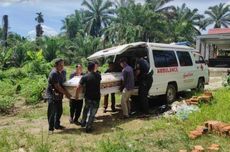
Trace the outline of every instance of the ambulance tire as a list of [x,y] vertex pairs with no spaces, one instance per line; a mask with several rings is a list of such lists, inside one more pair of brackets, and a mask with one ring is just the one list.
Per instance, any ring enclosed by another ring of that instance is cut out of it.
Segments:
[[197,86],[196,91],[203,92],[205,87],[205,83],[203,78],[199,78]]
[[176,98],[177,92],[176,86],[173,84],[168,84],[168,85],[166,93],[166,100],[167,104],[170,104],[174,102]]

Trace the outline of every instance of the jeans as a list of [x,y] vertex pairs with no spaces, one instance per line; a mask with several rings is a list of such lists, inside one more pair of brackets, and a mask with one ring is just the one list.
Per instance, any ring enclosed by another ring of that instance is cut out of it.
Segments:
[[49,130],[54,130],[54,128],[58,128],[60,125],[60,119],[63,112],[62,100],[58,100],[48,99],[48,109],[47,113],[49,126]]
[[95,100],[85,99],[85,104],[83,112],[82,120],[82,124],[86,124],[86,128],[91,128],[96,114],[99,107],[100,100]]
[[81,114],[83,104],[83,100],[76,100],[72,99],[71,101],[70,99],[70,117],[74,120],[72,121],[77,122]]

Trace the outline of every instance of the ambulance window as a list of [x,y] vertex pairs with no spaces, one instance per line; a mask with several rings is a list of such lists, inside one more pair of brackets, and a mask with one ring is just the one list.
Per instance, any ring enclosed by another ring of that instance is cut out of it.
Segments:
[[190,52],[187,52],[177,51],[177,55],[181,66],[192,66],[193,65],[191,57],[189,53]]
[[161,51],[153,50],[153,55],[155,66],[155,67],[159,68],[160,67],[173,67],[178,66],[178,65],[174,51]]

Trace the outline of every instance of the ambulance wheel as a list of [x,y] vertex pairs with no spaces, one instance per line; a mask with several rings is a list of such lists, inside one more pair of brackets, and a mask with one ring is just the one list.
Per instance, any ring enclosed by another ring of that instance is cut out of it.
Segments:
[[197,89],[196,90],[200,92],[203,92],[205,87],[204,79],[203,78],[199,78],[197,86]]
[[167,89],[166,94],[166,98],[167,104],[170,104],[174,102],[176,98],[177,90],[175,86],[176,85],[170,84],[169,83]]

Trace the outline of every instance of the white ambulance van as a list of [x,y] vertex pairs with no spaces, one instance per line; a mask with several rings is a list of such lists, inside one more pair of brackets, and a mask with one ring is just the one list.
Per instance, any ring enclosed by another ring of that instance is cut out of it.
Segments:
[[132,43],[118,46],[99,51],[88,57],[89,60],[97,60],[101,58],[107,58],[112,57],[114,62],[118,64],[119,59],[123,57],[127,58],[130,65],[135,69],[135,62],[139,57],[143,57],[149,62],[151,67],[154,72],[153,77],[153,83],[151,88],[149,92],[149,96],[153,96],[166,95],[166,99],[169,104],[174,101],[176,97],[177,92],[184,91],[190,89],[196,89],[203,90],[205,85],[209,80],[209,76],[208,67],[203,58],[203,57],[198,54],[195,49],[190,47],[177,45],[167,44],[154,43],[140,42],[135,42],[137,43]]

